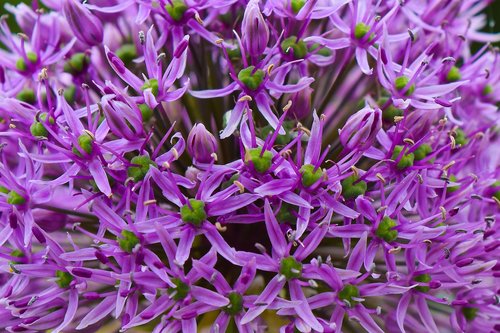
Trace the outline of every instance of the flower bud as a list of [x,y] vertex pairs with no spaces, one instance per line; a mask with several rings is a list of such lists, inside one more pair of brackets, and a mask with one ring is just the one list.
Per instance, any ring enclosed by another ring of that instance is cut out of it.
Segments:
[[244,15],[242,23],[242,40],[246,50],[251,56],[259,56],[264,52],[269,40],[269,29],[259,8],[259,0],[251,0],[247,6]]
[[355,149],[364,150],[370,147],[375,139],[382,125],[381,109],[373,109],[369,107],[365,107],[350,117],[347,121],[343,128],[339,130],[341,142],[346,149],[351,150]]
[[213,158],[212,154],[216,152],[217,148],[217,143],[215,138],[213,134],[208,131],[203,124],[196,124],[191,130],[188,137],[187,142],[187,147],[188,151],[193,158],[198,162],[207,163],[211,162]]
[[71,28],[75,36],[78,40],[91,46],[101,43],[103,40],[103,29],[101,21],[94,15],[82,4],[75,0],[66,0],[63,6],[63,13]]

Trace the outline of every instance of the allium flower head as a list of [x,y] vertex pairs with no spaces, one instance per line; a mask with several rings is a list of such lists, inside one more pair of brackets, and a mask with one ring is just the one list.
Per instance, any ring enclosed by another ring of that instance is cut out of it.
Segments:
[[2,4],[17,24],[4,14],[0,20],[0,332],[256,332],[367,332],[371,333],[426,332],[495,332],[500,331],[499,284],[500,146],[498,33],[490,33],[492,1],[250,0],[99,0],[42,0],[18,5]]

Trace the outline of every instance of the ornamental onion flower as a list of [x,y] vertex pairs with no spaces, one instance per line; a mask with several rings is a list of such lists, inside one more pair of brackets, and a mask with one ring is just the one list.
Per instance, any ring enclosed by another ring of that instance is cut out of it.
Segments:
[[4,14],[0,19],[0,275],[0,332],[257,332],[390,332],[495,332],[500,330],[499,283],[500,145],[498,33],[487,32],[491,1],[251,0],[203,0],[115,1],[42,0],[20,5],[4,4],[17,25]]

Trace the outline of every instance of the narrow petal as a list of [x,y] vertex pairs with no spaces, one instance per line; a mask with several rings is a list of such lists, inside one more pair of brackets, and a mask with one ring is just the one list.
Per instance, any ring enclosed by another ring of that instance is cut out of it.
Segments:
[[287,243],[282,231],[281,230],[278,221],[277,221],[274,213],[271,208],[268,200],[266,198],[264,207],[265,219],[266,228],[268,232],[268,235],[274,251],[275,251],[280,258],[284,256],[287,250]]

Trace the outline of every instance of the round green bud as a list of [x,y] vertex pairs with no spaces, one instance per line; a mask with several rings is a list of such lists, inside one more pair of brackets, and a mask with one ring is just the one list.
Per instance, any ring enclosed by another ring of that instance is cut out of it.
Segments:
[[364,181],[355,182],[358,180],[358,176],[352,175],[343,180],[341,183],[342,189],[342,195],[346,200],[353,199],[357,198],[359,195],[363,195],[366,193],[367,187],[367,183]]
[[467,321],[472,321],[476,318],[478,310],[478,308],[474,307],[463,307],[462,309],[462,313]]
[[262,173],[266,172],[271,166],[273,157],[271,152],[267,150],[262,153],[262,147],[257,147],[259,148],[254,148],[246,151],[245,158],[245,163],[248,165],[252,165],[257,172]]
[[[421,274],[414,277],[414,281],[416,282],[429,283],[431,280],[431,278],[429,274]],[[430,287],[428,286],[417,286],[415,289],[421,292],[428,292],[430,289]]]
[[[78,142],[79,147],[85,152],[90,155],[92,153],[93,149],[93,140],[88,134],[84,133],[79,136],[77,140]],[[72,148],[73,153],[79,156],[81,156],[81,152],[79,148],[73,147],[73,150]]]
[[10,192],[9,189],[5,188],[7,187],[1,186],[0,187],[0,193],[7,194]]
[[34,104],[36,101],[36,96],[34,90],[26,88],[26,89],[21,90],[16,96],[17,99],[23,102],[30,104]]
[[460,145],[462,146],[466,145],[469,141],[465,134],[465,133],[462,129],[458,128],[455,131],[455,136],[454,134],[455,142],[455,143]]
[[353,299],[354,298],[359,298],[360,294],[359,293],[359,289],[355,286],[350,284],[346,284],[343,288],[338,294],[338,298],[343,301],[347,301],[351,307],[358,303],[359,302]]
[[12,205],[21,205],[25,203],[26,201],[26,199],[18,193],[13,190],[12,190],[8,192],[7,197],[7,203],[11,204]]
[[138,156],[133,157],[130,161],[132,165],[127,169],[127,175],[132,178],[136,182],[143,180],[150,168],[150,166],[157,167],[157,164],[153,161],[146,155]]
[[[327,48],[323,47],[322,47],[315,53],[322,56],[327,57],[332,55],[332,51]],[[309,48],[309,52],[313,52],[319,48],[320,46],[320,44],[315,43]]]
[[[289,122],[285,122],[283,127],[284,127],[286,131],[286,135],[277,135],[275,142],[276,144],[281,145],[285,145],[289,143],[292,139],[291,133],[290,129],[293,128],[293,124],[291,128],[288,123]],[[274,130],[271,125],[267,125],[261,129],[261,133],[260,137],[265,140],[269,134],[273,132],[274,132]]]
[[121,233],[121,237],[117,237],[117,240],[120,247],[123,251],[130,253],[132,253],[133,249],[139,244],[139,240],[137,236],[132,232],[127,230],[123,230]]
[[77,53],[73,55],[72,55],[70,59],[65,63],[64,68],[63,68],[65,72],[73,74],[77,74],[83,72],[85,68],[86,68],[90,61],[89,56],[84,53]]
[[68,103],[73,103],[75,99],[76,93],[76,86],[74,85],[69,85],[64,91],[63,95],[65,99]]
[[145,82],[141,88],[143,91],[149,88],[151,88],[152,93],[154,96],[158,96],[159,91],[158,80],[156,79],[149,79],[149,80]]
[[492,187],[495,189],[497,189],[495,193],[493,195],[499,202],[500,200],[500,180],[497,180],[497,181],[493,183]]
[[306,0],[291,0],[291,8],[294,14],[296,14],[302,9],[306,2]]
[[304,58],[307,54],[307,47],[305,43],[301,40],[298,40],[296,36],[293,36],[286,38],[281,44],[282,51],[286,54],[290,53],[290,49],[293,50],[293,55],[295,59],[300,59]]
[[181,216],[182,221],[196,226],[200,226],[202,222],[206,220],[207,216],[205,209],[205,204],[203,201],[194,199],[189,199],[189,204],[185,204],[180,210]]
[[[24,71],[27,69],[27,65],[24,58],[22,57],[16,61],[16,68],[20,71]],[[37,63],[38,59],[38,57],[36,53],[30,51],[26,53],[27,58],[30,62],[34,64]]]
[[493,87],[489,84],[488,84],[484,86],[483,91],[482,90],[483,95],[489,95],[493,93]]
[[[20,250],[18,249],[14,249],[10,254],[11,257],[17,258],[21,258],[25,257],[24,253]],[[17,260],[13,260],[9,262],[13,264],[19,264],[22,262]]]
[[231,60],[235,60],[241,58],[241,51],[239,47],[233,47],[235,48],[227,49],[227,51],[228,55]]
[[[395,88],[399,91],[401,91],[405,89],[409,82],[409,78],[406,76],[400,76],[395,79]],[[413,84],[406,90],[405,94],[406,96],[410,96],[415,90],[415,85]]]
[[176,300],[177,301],[184,299],[187,297],[190,290],[189,285],[183,282],[178,278],[172,278],[171,280],[175,285],[177,287],[174,287],[168,288],[168,294],[171,295],[172,299]]
[[422,144],[413,152],[415,159],[415,160],[419,161],[427,157],[432,151],[432,149],[430,145],[426,144]]
[[[449,193],[452,193],[458,190],[461,187],[458,185],[456,186],[447,186],[446,190],[448,194]],[[450,175],[449,178],[450,181],[453,182],[457,182],[457,179],[455,175]]]
[[290,256],[290,257],[283,258],[280,263],[280,267],[279,270],[280,274],[284,276],[288,279],[299,278],[301,275],[303,267],[302,263],[298,262],[294,257]]
[[[413,165],[415,157],[413,153],[407,153],[409,154],[405,154],[402,156],[397,164],[397,169],[402,170]],[[399,145],[394,148],[394,150],[391,159],[393,160],[397,160],[397,159],[400,155],[404,147]]]
[[48,136],[48,132],[44,125],[40,122],[34,121],[30,127],[30,130],[31,134],[35,137],[44,137],[44,138]]
[[143,122],[147,122],[152,118],[153,114],[153,110],[146,104],[139,104],[139,108],[141,113]]
[[165,6],[165,8],[167,12],[174,21],[180,21],[183,17],[188,8],[184,1],[180,0],[172,0],[171,3],[169,1]]
[[265,75],[264,71],[260,69],[255,70],[255,66],[250,66],[246,68],[241,70],[238,74],[238,80],[242,82],[247,88],[251,90],[255,90],[259,87],[263,80]]
[[446,78],[447,81],[450,82],[455,82],[460,80],[461,78],[461,76],[459,68],[455,66],[452,66],[448,72]]
[[[370,30],[372,28],[364,23],[360,22],[355,26],[354,33],[355,38],[359,40],[363,39]],[[368,41],[371,41],[375,37],[373,33],[372,33],[368,39]]]
[[397,222],[386,215],[380,222],[378,227],[376,231],[376,235],[387,242],[391,242],[395,240],[398,236],[398,232],[397,230],[393,230],[393,228],[397,226]]
[[57,286],[58,284],[60,288],[68,288],[70,284],[73,280],[73,276],[70,273],[58,270],[56,272],[57,281],[56,279]]
[[243,299],[242,295],[237,292],[230,292],[228,296],[229,301],[229,305],[224,308],[224,311],[229,314],[229,315],[234,316],[240,313],[243,309]]
[[116,55],[126,64],[130,63],[135,59],[137,58],[137,49],[135,45],[133,44],[124,44],[116,51]]
[[302,177],[302,184],[306,187],[308,187],[312,185],[318,181],[323,175],[323,170],[318,167],[315,171],[315,166],[314,166],[310,164],[307,164],[302,166],[300,170]]

